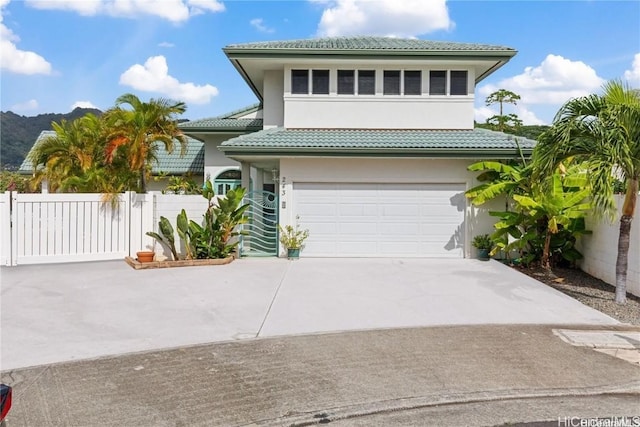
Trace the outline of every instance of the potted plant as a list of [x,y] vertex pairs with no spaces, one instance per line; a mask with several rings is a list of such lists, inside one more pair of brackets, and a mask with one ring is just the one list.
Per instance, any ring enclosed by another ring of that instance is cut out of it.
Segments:
[[296,220],[296,226],[288,225],[284,227],[278,225],[280,236],[279,241],[287,250],[287,257],[291,260],[298,259],[303,243],[308,237],[309,233],[309,229],[301,230],[298,223],[299,218],[297,215]]
[[155,255],[156,254],[152,251],[139,251],[135,254],[137,255],[137,260],[141,263],[153,262]]
[[482,235],[478,235],[473,238],[472,244],[477,250],[477,255],[478,259],[485,260],[489,260],[489,253],[493,247],[493,242],[488,234],[484,234]]

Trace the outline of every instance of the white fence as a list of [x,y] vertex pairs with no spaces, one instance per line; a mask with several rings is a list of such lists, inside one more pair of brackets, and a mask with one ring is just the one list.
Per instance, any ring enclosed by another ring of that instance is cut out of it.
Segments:
[[[584,236],[579,247],[584,256],[580,266],[582,270],[610,284],[615,285],[615,270],[619,231],[619,220],[610,225],[606,220],[598,221],[587,219],[587,228],[592,230],[593,234]],[[630,246],[628,256],[627,291],[640,297],[640,222],[638,218],[640,214],[640,200],[638,200],[636,211],[631,227]],[[625,197],[617,196],[618,205],[620,208]]]
[[200,222],[207,205],[206,199],[200,196],[163,195],[157,192],[142,194],[127,192],[120,195],[117,203],[105,202],[100,194],[27,194],[7,192],[0,195],[0,265],[9,266],[13,265],[118,259],[134,255],[139,250],[155,250],[160,254],[165,251],[153,239],[146,235],[147,231],[157,231],[157,223],[161,215],[167,217],[175,227],[175,217],[184,207],[190,219]]

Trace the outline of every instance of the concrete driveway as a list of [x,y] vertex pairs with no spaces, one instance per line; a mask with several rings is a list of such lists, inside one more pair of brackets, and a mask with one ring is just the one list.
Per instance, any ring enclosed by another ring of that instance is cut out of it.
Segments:
[[50,363],[194,344],[272,336],[367,329],[448,325],[509,324],[617,324],[615,320],[495,261],[424,259],[322,259],[304,258],[294,262],[273,258],[239,259],[229,265],[133,271],[124,261],[28,266],[1,268],[1,348],[0,369],[5,370]]

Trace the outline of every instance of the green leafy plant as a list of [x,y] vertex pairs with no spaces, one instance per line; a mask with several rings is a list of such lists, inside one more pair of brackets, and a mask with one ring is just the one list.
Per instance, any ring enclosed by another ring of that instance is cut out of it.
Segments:
[[487,161],[482,161],[469,166],[469,170],[481,172],[477,179],[483,183],[465,192],[467,196],[476,207],[499,197],[505,197],[505,211],[493,211],[488,213],[499,220],[494,224],[495,232],[489,236],[494,244],[490,253],[492,256],[502,251],[508,259],[513,252],[517,252],[520,260],[524,265],[539,261],[546,268],[563,260],[573,263],[582,256],[575,246],[577,236],[588,233],[585,227],[584,218],[591,206],[588,202],[591,192],[586,176],[579,166],[563,167],[541,182],[532,178],[533,167]]
[[175,245],[174,230],[169,220],[165,217],[161,216],[158,224],[161,235],[155,232],[146,232],[147,235],[156,239],[159,243],[164,244],[169,247],[172,254],[174,260],[178,260],[179,258]]
[[179,235],[184,245],[186,254],[185,255],[185,259],[193,259],[195,255],[195,248],[194,243],[192,239],[192,234],[190,231],[189,221],[186,214],[186,212],[183,208],[177,216],[176,222],[178,235]]
[[187,176],[171,176],[168,180],[168,184],[162,192],[164,194],[181,194],[188,195],[201,194],[202,191],[200,186],[191,178]]
[[489,234],[484,234],[482,235],[478,235],[473,238],[472,244],[475,248],[480,249],[488,250],[490,251],[493,247],[494,246],[493,242],[490,237]]
[[277,225],[280,233],[280,243],[287,249],[300,249],[305,241],[309,235],[309,229],[301,230],[298,223],[299,219],[299,215],[296,218],[296,226],[288,225],[284,227]]
[[203,186],[202,193],[209,203],[201,224],[189,219],[184,208],[178,215],[176,221],[178,234],[182,240],[185,248],[185,259],[201,259],[224,258],[230,255],[238,245],[239,241],[237,237],[244,233],[237,227],[248,222],[248,217],[244,214],[250,205],[242,203],[247,191],[243,187],[228,191],[225,197],[214,200],[215,194],[211,182],[207,181]]

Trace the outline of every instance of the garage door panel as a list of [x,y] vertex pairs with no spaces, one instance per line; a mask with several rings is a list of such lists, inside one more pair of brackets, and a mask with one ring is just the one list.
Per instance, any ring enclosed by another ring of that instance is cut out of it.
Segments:
[[340,234],[345,235],[354,234],[358,235],[365,234],[369,234],[376,235],[378,232],[378,228],[375,223],[357,222],[351,223],[339,223],[338,228]]
[[310,236],[303,252],[304,256],[417,256],[462,257],[462,246],[455,243],[461,241],[459,234],[464,222],[464,206],[460,208],[460,200],[464,200],[464,184],[424,184],[294,183],[294,213],[300,216],[301,226],[310,229]]

